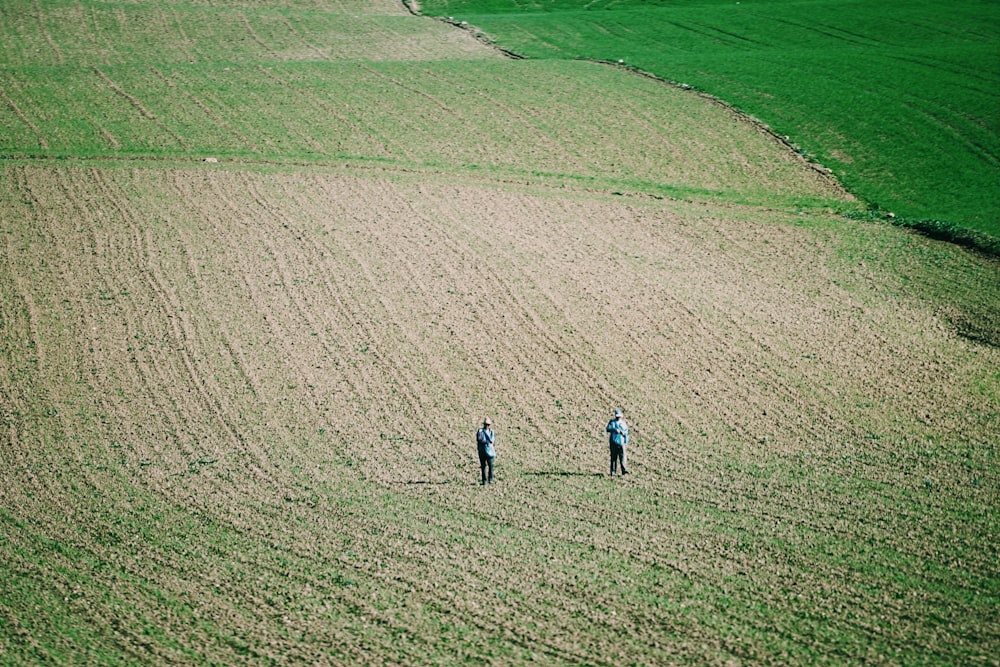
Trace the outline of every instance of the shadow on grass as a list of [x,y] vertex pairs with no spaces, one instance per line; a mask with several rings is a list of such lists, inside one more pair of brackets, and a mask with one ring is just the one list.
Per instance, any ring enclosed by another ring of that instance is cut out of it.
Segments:
[[980,253],[994,260],[1000,259],[1000,239],[984,233],[935,220],[924,220],[908,221],[904,220],[897,225],[912,229],[928,237],[952,243]]
[[603,473],[589,472],[555,471],[532,471],[523,473],[528,476],[547,477],[604,477]]
[[416,480],[409,480],[395,481],[387,482],[391,485],[450,485],[456,483],[454,480],[430,480],[418,479]]
[[844,217],[856,220],[874,220],[887,222],[891,225],[910,229],[927,237],[954,244],[979,253],[991,259],[1000,259],[1000,238],[975,230],[944,221],[903,218],[884,211],[875,205],[869,205],[868,210],[847,213]]

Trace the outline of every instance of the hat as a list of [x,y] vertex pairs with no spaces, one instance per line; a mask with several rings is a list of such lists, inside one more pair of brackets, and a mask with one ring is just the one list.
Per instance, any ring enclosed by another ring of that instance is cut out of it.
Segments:
[[614,411],[614,415],[617,416],[622,416],[623,412],[619,409],[615,409]]
[[491,425],[491,421],[488,417],[483,420],[483,424],[486,425]]

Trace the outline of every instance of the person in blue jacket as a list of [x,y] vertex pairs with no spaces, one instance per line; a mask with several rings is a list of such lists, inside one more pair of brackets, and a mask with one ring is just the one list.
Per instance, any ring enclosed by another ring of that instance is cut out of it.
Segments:
[[606,426],[606,430],[609,435],[610,457],[610,476],[613,477],[620,462],[621,475],[629,474],[626,464],[626,449],[629,439],[629,428],[620,409],[615,409],[613,417]]
[[492,484],[494,480],[494,464],[496,456],[495,433],[491,427],[491,420],[485,417],[482,428],[478,430],[476,436],[478,453],[481,469],[481,484],[484,485],[488,483]]

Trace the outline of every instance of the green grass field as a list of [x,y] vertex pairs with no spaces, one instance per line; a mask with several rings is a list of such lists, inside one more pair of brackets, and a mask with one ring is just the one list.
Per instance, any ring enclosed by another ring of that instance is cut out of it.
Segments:
[[879,209],[913,221],[934,220],[1000,237],[1000,5],[982,0],[942,3],[919,0],[879,3],[842,0],[754,1],[645,1],[583,2],[572,0],[520,4],[506,0],[431,0],[421,3],[422,12],[469,22],[506,48],[531,58],[583,58],[618,62],[706,92],[760,119],[800,148],[809,158],[830,168],[849,189]]
[[[455,26],[411,13],[396,0],[6,0],[0,14],[0,665],[776,665],[996,665],[1000,649],[1000,276],[995,259],[885,223],[784,144],[724,106],[624,68],[563,58],[510,59]],[[609,478],[605,424],[613,407],[623,407],[632,426],[631,476]],[[498,483],[480,486],[473,432],[487,414],[499,432]]]

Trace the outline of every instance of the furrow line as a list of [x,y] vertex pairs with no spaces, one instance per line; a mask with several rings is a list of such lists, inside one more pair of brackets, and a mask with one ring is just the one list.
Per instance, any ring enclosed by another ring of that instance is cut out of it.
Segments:
[[[40,148],[44,151],[49,151],[49,144],[41,131],[23,111],[19,107],[15,101],[7,94],[3,87],[0,87],[0,98],[23,123],[29,128],[36,139]],[[19,89],[19,87],[13,78],[7,77],[5,83]]]
[[[234,253],[239,262],[239,272],[248,293],[256,304],[266,304],[269,300],[257,289],[248,271],[242,269],[261,265],[259,261],[250,260],[241,248],[245,240],[238,241],[233,238],[231,228],[216,221],[219,216],[210,212],[200,216],[208,220],[222,241],[221,245],[226,251]],[[235,443],[239,445],[239,451],[249,456],[253,474],[275,485],[277,478],[269,457],[262,447],[252,447],[240,433],[236,426],[227,422],[227,428]],[[215,196],[215,200],[232,213],[236,220],[245,214],[245,209],[233,202],[217,178],[209,178],[206,184]],[[287,332],[273,319],[264,314],[263,318],[276,338],[282,342],[282,352],[291,349]],[[174,183],[183,198],[191,195],[176,179]],[[182,201],[197,201],[197,196]]]
[[152,122],[162,131],[173,139],[183,151],[189,151],[190,147],[184,139],[156,117],[153,113],[146,108],[142,101],[125,90],[98,67],[94,66],[90,69],[104,85],[106,85],[112,92],[125,100],[144,118]]
[[[584,656],[580,651],[561,646],[556,642],[513,622],[503,622],[504,615],[497,615],[492,608],[485,610],[474,604],[475,598],[468,600],[458,596],[442,596],[440,590],[418,574],[423,568],[396,567],[373,572],[372,568],[341,560],[345,563],[357,568],[375,581],[388,583],[407,590],[409,599],[423,599],[419,606],[441,609],[461,606],[462,616],[471,619],[474,626],[500,628],[510,641],[560,659],[573,658],[570,662],[577,662]],[[556,599],[550,598],[543,605],[533,602],[538,587],[549,585],[545,574],[529,568],[519,568],[516,562],[504,563],[511,581],[520,582],[523,601],[520,605],[525,616],[532,618],[545,618],[554,612],[561,612],[560,617],[574,614],[583,615],[586,609],[584,603],[572,600],[572,596],[560,596]],[[473,591],[484,585],[488,587],[495,574],[492,564],[482,562],[476,557],[480,550],[470,545],[461,557],[451,550],[451,564],[444,576],[464,578],[464,582],[453,581],[451,589]],[[377,539],[378,544],[368,546],[369,553],[383,552],[392,563],[414,562],[419,565],[428,566],[441,555],[437,542],[427,542],[421,547],[419,536],[406,535],[406,548]],[[414,551],[423,558],[413,559]],[[455,563],[461,563],[461,567],[456,570]],[[481,537],[482,533],[469,533]],[[417,548],[411,548],[416,542]]]
[[[158,444],[152,444],[157,459],[176,468],[196,455],[188,443],[198,438],[188,428],[189,422],[178,417],[185,412],[173,397],[164,393],[162,388],[174,386],[177,379],[162,363],[157,363],[151,354],[132,354],[129,364],[109,364],[107,357],[115,355],[119,350],[106,350],[104,337],[112,335],[112,329],[86,311],[81,311],[81,333],[87,339],[83,349],[93,350],[95,367],[92,380],[99,382],[100,391],[96,392],[98,403],[113,414],[120,413],[124,423],[133,405],[125,395],[117,396],[114,387],[142,387],[141,395],[155,407],[150,417],[160,418],[164,433],[178,449],[164,452]],[[120,222],[126,229],[133,229],[129,221],[115,216],[128,215],[123,209],[114,207],[114,197],[120,195],[110,190],[99,171],[86,172],[95,187],[86,189],[81,176],[72,180],[67,173],[59,180],[66,199],[79,209],[80,219],[87,223],[80,231],[90,236],[94,254],[103,259],[82,266],[68,255],[64,256],[63,265],[94,272],[92,278],[107,286],[128,283],[145,284],[150,290],[150,301],[161,305],[151,316],[165,325],[171,314],[165,309],[166,300],[156,292],[156,286],[137,277],[149,259],[138,253],[134,242],[115,245],[115,239],[125,240],[113,227],[110,239],[102,239],[99,232],[102,228],[100,221],[111,220],[111,226]],[[148,421],[133,425],[129,440],[137,459],[134,463],[142,466],[145,459],[142,454],[157,437],[159,429]],[[151,315],[141,301],[142,295],[137,295],[128,301],[134,306],[122,314],[121,327],[124,332],[135,330],[143,318]],[[66,284],[87,285],[86,275],[67,276]],[[124,373],[126,377],[115,377],[119,373]],[[76,244],[62,244],[68,248]],[[125,382],[131,376],[133,382]]]
[[[746,372],[737,372],[735,366],[729,374],[727,386],[733,387],[742,403],[761,402],[760,393],[756,388],[762,384],[757,376],[763,362],[752,362],[734,347],[745,335],[746,328],[727,314],[725,309],[718,311],[732,326],[724,328],[725,334],[719,332],[719,328],[705,323],[701,314],[685,301],[678,290],[665,289],[661,284],[652,281],[645,271],[633,271],[630,278],[639,286],[632,291],[636,294],[654,294],[664,299],[660,306],[663,312],[686,316],[688,324],[682,329],[691,332],[700,340],[700,345],[686,347],[685,367],[691,368],[691,359],[703,358],[702,368],[716,369],[712,376],[718,375],[719,358],[728,358]],[[625,328],[624,334],[636,348],[642,350],[641,359],[656,360],[655,367],[666,369],[669,375],[687,387],[687,395],[698,397],[695,401],[702,409],[706,408],[704,395],[705,391],[703,384],[695,384],[685,379],[684,374],[675,368],[675,355],[667,355],[662,345],[652,345],[633,328]],[[716,402],[713,409],[719,413],[721,423],[725,423],[743,438],[756,438],[761,434],[739,422],[743,412],[730,407],[731,401],[725,398]],[[710,279],[721,285],[738,283],[739,271],[724,267],[726,273],[736,274],[729,278],[715,269]],[[603,240],[604,247],[613,248],[623,242],[619,239],[608,237]],[[610,252],[611,256],[629,256],[629,248],[621,247]],[[693,433],[697,430],[688,422],[675,413],[675,417]],[[663,322],[664,317],[647,314],[650,323]],[[662,323],[654,325],[666,336]],[[701,273],[705,271],[699,267],[691,267]],[[649,244],[646,248],[655,249],[655,245]],[[656,253],[664,252],[657,248]],[[676,320],[672,328],[676,328]]]
[[[211,376],[193,356],[193,350],[197,348],[199,337],[196,324],[191,320],[177,293],[172,289],[160,270],[151,251],[153,244],[150,229],[141,230],[138,223],[142,218],[138,211],[127,209],[125,203],[130,200],[125,192],[112,192],[110,185],[104,181],[100,171],[94,171],[94,182],[119,214],[121,220],[127,225],[131,238],[132,254],[136,257],[137,267],[143,267],[142,274],[160,306],[159,311],[167,322],[172,339],[177,342],[177,352],[190,385],[195,389],[200,403],[219,425],[234,449],[229,451],[246,451],[246,443],[228,416],[219,396],[219,389],[211,380]],[[220,455],[219,450],[212,455]]]
[[[345,308],[356,324],[365,332],[369,340],[392,340],[387,331],[396,331],[400,341],[405,341],[407,347],[422,352],[417,361],[418,367],[426,367],[433,359],[433,352],[414,331],[415,327],[403,323],[413,323],[413,314],[400,307],[407,300],[393,299],[385,290],[396,292],[401,284],[416,284],[420,279],[413,269],[413,258],[409,253],[399,251],[399,242],[384,242],[384,234],[397,228],[393,222],[374,226],[355,211],[345,210],[338,213],[353,221],[359,230],[373,228],[378,233],[369,237],[372,244],[352,242],[347,244],[346,250],[355,269],[349,273],[356,278],[361,275],[374,294],[385,316],[382,328],[374,326],[370,318],[359,318],[357,314],[371,309],[357,300],[358,288],[348,290],[341,287],[344,282],[329,274],[325,281],[336,301],[343,304],[354,301],[355,306]],[[406,405],[413,418],[391,426],[407,429],[417,428],[421,438],[429,440],[437,436],[425,431],[419,416],[435,408],[418,388],[427,386],[428,382],[419,380],[410,365],[399,362],[400,355],[376,351],[378,365],[386,367],[381,382],[385,383],[386,378],[396,378],[391,387],[401,401]],[[380,281],[371,265],[372,258],[383,262],[390,257],[396,257],[396,261],[388,263],[392,270],[402,272],[410,277],[399,282],[397,275],[385,276]],[[443,400],[450,404],[467,405],[462,397],[453,395],[447,374],[440,376],[440,381],[432,381],[437,387],[445,387],[445,399],[434,396],[434,401]],[[337,193],[327,191],[321,182],[319,190],[327,193],[326,198],[336,200]],[[351,198],[364,199],[366,193],[357,193]],[[399,215],[399,211],[390,210],[389,216]],[[403,358],[415,356],[407,353]],[[390,204],[384,201],[384,208]]]
[[[256,69],[265,76],[273,80],[292,94],[301,96],[319,107],[342,123],[346,127],[355,128],[352,136],[372,137],[376,140],[373,145],[373,149],[381,151],[381,157],[392,157],[396,155],[402,155],[406,160],[414,161],[413,155],[406,150],[403,145],[386,137],[374,127],[352,117],[353,114],[347,115],[328,101],[311,92],[307,88],[297,87],[287,80],[277,74],[270,68],[260,66]],[[321,155],[327,151],[313,142],[310,137],[299,136],[305,143],[311,143]]]
[[[636,291],[622,287],[615,287],[615,276],[628,275],[636,279],[639,275],[623,271],[615,258],[628,254],[626,249],[618,246],[622,242],[618,235],[606,233],[598,226],[591,226],[586,232],[596,240],[589,241],[570,235],[570,226],[552,225],[556,230],[567,230],[553,232],[561,237],[545,241],[555,247],[589,248],[581,261],[574,262],[574,268],[567,273],[557,266],[544,272],[550,275],[562,273],[575,287],[574,291],[591,301],[594,312],[607,312],[603,319],[608,324],[600,330],[605,336],[609,328],[615,335],[631,342],[632,349],[641,349],[644,353],[629,357],[649,360],[660,359],[657,364],[648,364],[649,368],[682,382],[682,377],[674,368],[671,358],[664,355],[660,348],[647,343],[637,330],[627,322],[621,321],[623,308],[628,320],[634,320],[633,313],[642,312],[642,306],[634,302],[630,304],[628,293]],[[696,432],[696,428],[680,413],[671,406],[662,406],[663,412],[692,432]],[[598,349],[592,336],[598,334],[581,331],[577,335],[593,349]],[[647,282],[643,290],[652,293],[661,291],[662,287],[657,283]],[[650,313],[645,321],[651,324],[661,320],[661,316]],[[597,250],[605,250],[610,260],[596,255]],[[622,402],[624,387],[618,389],[619,396],[615,401]],[[605,392],[605,399],[609,406],[614,397]],[[580,364],[579,372],[586,375],[588,369]],[[676,300],[677,307],[687,308],[681,301]],[[574,271],[579,272],[586,271],[585,276],[573,275]],[[615,303],[614,307],[606,306],[610,299]],[[567,211],[567,215],[573,215],[575,211]],[[595,293],[593,285],[600,285]],[[696,317],[688,307],[687,312]],[[663,305],[658,303],[657,308],[662,309]]]
[[150,66],[149,70],[170,88],[188,100],[200,110],[217,126],[235,136],[249,152],[256,153],[260,151],[247,136],[232,126],[225,118],[214,111],[199,98],[177,85],[174,79],[180,79],[180,74],[174,73],[168,77],[155,67]]
[[856,46],[865,47],[871,47],[871,42],[867,39],[862,41],[853,36],[849,33],[837,34],[844,31],[837,29],[833,29],[823,24],[817,24],[813,25],[795,22],[790,20],[777,18],[773,16],[768,20],[808,32],[813,32],[832,39],[849,43]]
[[[457,119],[461,118],[461,114],[455,109],[447,105],[437,97],[415,86],[404,82],[386,73],[379,71],[368,65],[359,62],[359,69],[367,72],[377,78],[385,80],[397,87],[412,93],[429,101],[450,117]],[[416,71],[427,73],[423,68],[412,68]],[[446,119],[439,118],[438,122],[447,122]]]
[[34,362],[39,373],[46,372],[47,356],[46,348],[40,328],[40,310],[36,304],[30,289],[26,285],[23,278],[24,272],[15,270],[11,275],[13,282],[14,294],[21,302],[26,319],[26,330],[29,340],[26,347],[34,352]]
[[251,39],[259,46],[270,56],[276,60],[280,59],[280,55],[269,46],[258,34],[250,22],[245,11],[240,11],[238,14],[239,20],[246,30]]
[[302,43],[306,48],[316,54],[319,59],[325,61],[329,61],[333,60],[328,53],[324,53],[324,51],[309,41],[293,23],[286,17],[282,14],[281,19],[282,24],[287,28],[289,34],[294,35],[296,39]]
[[[367,331],[372,341],[387,340],[388,330],[395,331],[401,339],[408,340],[405,328],[398,323],[403,321],[398,309],[397,301],[391,297],[398,284],[391,281],[394,277],[384,277],[381,281],[372,267],[369,255],[362,254],[357,245],[353,244],[347,249],[357,268],[359,274],[372,289],[385,319],[379,327],[375,325],[374,318],[357,319],[357,324]],[[408,409],[409,413],[406,420],[414,425],[426,440],[436,437],[426,431],[422,423],[421,415],[434,413],[434,407],[417,388],[428,385],[417,380],[413,370],[399,361],[400,356],[392,350],[378,351],[376,358],[386,370],[386,378],[393,378],[392,387],[399,391],[399,398]],[[417,363],[424,363],[429,360],[421,359]],[[388,460],[395,460],[398,456],[393,456]]]
[[[308,231],[297,228],[297,221],[282,208],[272,205],[259,191],[255,181],[244,174],[242,187],[252,198],[260,210],[268,214],[283,229],[296,236],[297,243],[292,243],[290,249],[280,251],[266,235],[262,235],[261,241],[267,248],[272,260],[277,266],[290,300],[294,302],[299,319],[306,322],[315,331],[328,331],[330,322],[351,322],[363,309],[359,307],[348,307],[345,292],[338,287],[343,281],[341,276],[334,275],[325,269],[327,263],[317,260],[329,251],[319,246]],[[290,286],[296,281],[291,275],[291,270],[282,257],[287,252],[294,265],[322,271],[324,289],[335,305],[335,315],[329,315],[323,320],[317,319],[319,312],[327,312],[328,303],[311,304],[306,295]],[[336,349],[325,336],[319,340],[327,361],[333,360],[334,365],[341,370],[340,378],[350,387],[352,397],[359,398],[363,395],[362,386],[353,379],[358,365],[346,355]],[[312,385],[320,386],[319,378],[314,376],[313,369],[298,368],[299,372],[305,373]],[[324,411],[325,402],[313,394],[314,406],[320,414]],[[304,244],[308,244],[315,250],[312,256],[299,254]],[[374,334],[368,331],[368,340],[376,340]]]
[[[519,266],[513,257],[498,261],[495,251],[491,250],[487,268],[477,274],[485,295],[492,299],[498,296],[502,299],[500,311],[514,317],[524,335],[505,337],[516,340],[527,339],[539,342],[548,360],[546,364],[550,370],[547,374],[536,373],[538,383],[554,400],[559,397],[552,394],[551,382],[546,381],[546,377],[557,377],[567,370],[573,377],[569,384],[580,387],[589,387],[588,394],[595,395],[609,405],[614,401],[611,391],[573,354],[566,351],[571,346],[564,341],[557,340],[544,325],[538,312],[530,306],[510,282],[494,265]],[[463,236],[471,240],[462,245],[432,216],[414,211],[428,226],[437,225],[444,240],[458,257],[475,256],[481,248],[490,248],[496,244],[496,237],[486,233],[483,226],[472,225],[470,211],[459,209],[455,203],[463,198],[457,196],[442,196],[434,200],[440,208],[450,210],[449,221],[463,230]],[[560,310],[555,300],[548,296],[554,312]],[[524,363],[523,367],[534,370],[540,364]],[[535,281],[536,286],[545,291],[542,281]]]
[[94,20],[95,7],[91,7],[89,15],[82,3],[78,0],[66,11],[70,12],[69,24],[79,27],[80,42],[87,42],[91,53],[95,52],[101,55],[102,64],[111,65],[110,54],[114,54],[114,48],[108,48],[107,42],[101,43],[98,39],[97,21]]
[[[556,140],[537,123],[530,118],[530,111],[514,107],[472,85],[464,89],[485,100],[484,108],[496,108],[505,113],[507,117],[513,119],[523,127],[531,135],[537,137],[550,155],[568,155],[568,143]],[[580,152],[575,150],[571,152],[573,157],[580,161],[582,167],[589,169],[591,173],[601,173],[601,169],[593,163],[585,159]],[[436,79],[452,87],[456,84],[454,80],[446,78],[423,67],[415,67],[429,78]],[[455,117],[461,117],[456,112]]]
[[179,14],[177,6],[171,6],[169,10],[173,25],[179,38],[171,42],[175,45],[182,45],[182,49],[189,61],[195,61],[203,60],[198,49],[192,46],[198,43],[189,37],[184,27],[184,22]]
[[[612,258],[621,250],[614,250],[613,242],[614,236],[602,233],[597,225],[585,229],[586,237],[579,236],[580,229],[549,220],[544,227],[546,237],[540,242],[546,246],[570,249],[559,260],[551,253],[542,259],[548,263],[544,267],[534,258],[527,262],[538,276],[558,276],[569,288],[547,287],[545,280],[535,279],[543,293],[555,309],[571,311],[589,311],[593,314],[586,319],[572,323],[573,336],[579,338],[578,348],[581,342],[593,351],[593,355],[600,356],[599,348],[588,337],[589,328],[598,327],[603,335],[619,329],[603,311],[611,300],[618,301],[619,291],[615,289],[613,279],[618,270],[603,256],[597,254],[606,251]],[[614,397],[610,390],[601,386],[600,390],[609,406],[612,401],[621,401],[624,397],[621,388]],[[580,378],[585,378],[590,371],[584,363],[573,358],[571,362],[576,367]],[[557,350],[567,348],[567,343],[552,338],[551,334],[546,334],[551,348]],[[631,311],[637,306],[629,303],[627,294],[622,294],[623,304],[615,307]],[[566,305],[567,299],[581,299],[581,305]],[[576,216],[575,210],[567,208],[564,213],[571,218]],[[521,261],[510,257],[509,262]]]
[[38,21],[39,29],[55,58],[56,65],[61,66],[65,65],[65,58],[60,47],[58,42],[53,38],[52,34],[46,25],[46,16],[42,5],[41,0],[33,0],[34,16]]
[[[381,244],[377,253],[381,257],[394,257],[392,264],[405,274],[403,284],[422,287],[433,311],[445,313],[455,305],[441,297],[434,280],[423,273],[429,266],[450,276],[449,284],[462,285],[468,277],[454,270],[453,263],[446,258],[441,259],[406,242],[410,232],[419,229],[426,231],[434,227],[431,220],[423,218],[410,202],[399,202],[403,209],[391,213],[412,222],[417,221],[419,225],[402,227],[400,222],[394,220],[392,225],[380,226],[378,240]],[[427,321],[418,323],[427,334],[422,336],[415,333],[421,327],[399,327],[401,336],[415,349],[419,350],[425,360],[432,360],[436,354],[433,346],[428,344],[432,339]],[[385,307],[391,313],[390,320],[395,322],[412,321],[412,314],[399,306],[385,303]],[[439,368],[434,371],[438,376],[437,384],[446,387],[454,387],[454,380],[446,368]],[[460,395],[449,398],[462,406],[463,412],[468,412],[468,398]],[[452,326],[445,324],[450,334],[447,345],[454,346],[454,337],[457,333]],[[434,237],[432,254],[446,242],[442,237]],[[464,354],[479,355],[464,348],[455,351]]]
[[[860,507],[838,503],[836,496],[825,497],[822,488],[794,489],[781,490],[781,495],[749,494],[741,496],[734,493],[733,486],[715,480],[703,479],[698,481],[676,476],[671,481],[673,489],[688,487],[686,499],[690,502],[712,507],[721,512],[735,516],[756,516],[767,521],[756,525],[774,527],[797,528],[802,536],[835,537],[849,543],[875,543],[881,548],[889,548],[933,562],[938,559],[934,547],[921,553],[911,548],[915,544],[944,544],[948,536],[923,531],[927,526],[920,526],[927,512],[900,510],[899,499],[884,497],[885,503],[874,507],[870,504]],[[988,572],[994,561],[993,554],[977,551],[965,550],[962,557],[969,571]],[[900,526],[908,525],[918,527],[908,531],[904,539],[892,539],[899,531],[880,522],[872,521],[872,516],[892,516]],[[953,586],[945,576],[938,576],[934,579],[943,585]],[[762,536],[771,535],[769,529],[757,531]],[[913,539],[916,531],[921,531],[920,539]],[[714,499],[706,492],[715,489]],[[876,496],[866,495],[867,500],[876,500]],[[801,499],[805,496],[811,501],[806,503]],[[979,559],[969,562],[969,556]],[[670,495],[683,496],[672,491]]]
[[[73,515],[78,506],[66,496],[77,488],[68,487],[63,476],[52,474],[54,469],[52,453],[66,454],[68,460],[78,461],[81,453],[74,448],[64,449],[72,440],[65,427],[74,428],[74,418],[70,411],[76,406],[71,383],[66,381],[62,343],[58,335],[58,325],[50,324],[60,315],[37,304],[33,287],[48,284],[52,263],[49,253],[62,251],[57,228],[53,234],[56,220],[45,183],[32,182],[30,168],[11,170],[16,196],[26,203],[24,231],[31,231],[30,243],[25,243],[18,252],[13,245],[13,234],[6,235],[8,252],[6,256],[12,303],[0,303],[0,306],[12,308],[10,323],[18,322],[23,339],[11,341],[11,351],[15,356],[7,373],[16,372],[11,389],[18,393],[3,396],[16,411],[10,424],[10,452],[20,463],[20,470],[12,479],[22,478],[12,487],[25,491],[20,508],[39,507],[38,516],[46,517],[55,511],[61,520]],[[25,276],[33,277],[29,285]]]

